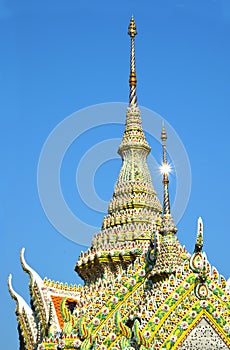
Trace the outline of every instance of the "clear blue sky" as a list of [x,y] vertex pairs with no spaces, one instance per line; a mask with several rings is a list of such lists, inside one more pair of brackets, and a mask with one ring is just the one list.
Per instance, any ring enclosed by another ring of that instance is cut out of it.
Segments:
[[[138,29],[136,45],[138,84],[138,98],[140,104],[155,111],[165,118],[178,133],[188,153],[192,171],[192,191],[186,212],[178,226],[178,237],[189,251],[193,250],[198,215],[204,220],[205,250],[211,263],[228,279],[229,274],[229,222],[230,174],[229,153],[230,101],[229,97],[230,85],[230,2],[226,0],[188,0],[104,1],[66,0],[34,1],[0,0],[0,77],[1,143],[1,237],[2,241],[1,266],[1,318],[4,350],[17,349],[18,339],[14,312],[15,304],[7,293],[6,282],[8,274],[12,271],[14,288],[28,300],[28,278],[21,269],[19,261],[20,248],[25,246],[27,262],[42,276],[65,282],[80,282],[73,269],[81,247],[65,238],[55,230],[46,217],[39,200],[36,177],[39,155],[46,139],[55,126],[70,114],[82,108],[99,103],[128,101],[129,43],[127,28],[130,17],[134,13]],[[103,216],[87,209],[77,198],[75,182],[75,172],[79,148],[92,144],[92,138],[101,134],[99,129],[98,134],[86,136],[81,146],[74,145],[66,159],[66,167],[62,176],[64,191],[70,206],[91,224],[100,226]],[[98,193],[104,200],[109,200],[119,167],[119,160],[103,166],[95,181]],[[102,131],[104,137],[121,137],[122,129],[118,127]],[[158,152],[161,148],[153,146],[153,151]]]

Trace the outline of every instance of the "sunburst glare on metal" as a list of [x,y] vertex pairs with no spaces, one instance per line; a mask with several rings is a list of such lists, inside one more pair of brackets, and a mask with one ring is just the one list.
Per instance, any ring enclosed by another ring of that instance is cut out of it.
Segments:
[[167,175],[171,173],[172,173],[172,168],[171,164],[167,163],[162,163],[162,165],[158,168],[160,169],[160,173],[163,175]]

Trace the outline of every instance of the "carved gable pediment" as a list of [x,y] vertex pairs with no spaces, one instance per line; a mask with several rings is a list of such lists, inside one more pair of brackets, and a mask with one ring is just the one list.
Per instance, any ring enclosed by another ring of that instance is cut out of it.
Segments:
[[202,317],[200,320],[178,348],[178,350],[208,350],[213,349],[224,350],[228,350],[229,348],[220,336],[208,321],[206,318]]

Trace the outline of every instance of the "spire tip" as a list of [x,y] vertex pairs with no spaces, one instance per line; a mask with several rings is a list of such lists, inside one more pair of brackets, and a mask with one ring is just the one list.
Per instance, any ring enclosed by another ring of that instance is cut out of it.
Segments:
[[133,14],[132,17],[131,17],[128,29],[128,33],[131,38],[134,38],[137,34],[136,26]]
[[162,126],[161,139],[163,143],[165,143],[167,139],[167,135],[164,124],[164,120],[162,120]]
[[131,41],[130,63],[130,69],[129,84],[130,88],[129,99],[129,106],[137,106],[136,86],[137,84],[136,74],[135,61],[135,37],[137,34],[136,25],[134,19],[134,18],[132,15],[128,29],[128,33],[130,37]]

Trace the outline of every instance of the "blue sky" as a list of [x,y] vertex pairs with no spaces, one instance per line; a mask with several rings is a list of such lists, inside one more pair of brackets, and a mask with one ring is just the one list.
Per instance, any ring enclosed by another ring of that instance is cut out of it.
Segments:
[[[187,151],[192,171],[192,191],[186,212],[178,225],[178,237],[189,251],[193,250],[198,215],[204,220],[205,250],[211,263],[227,278],[229,277],[229,229],[230,167],[229,163],[230,69],[230,5],[228,0],[164,0],[139,2],[135,1],[46,1],[42,0],[38,2],[9,0],[0,0],[0,36],[1,52],[0,60],[1,132],[1,167],[2,171],[1,190],[1,217],[2,245],[1,264],[2,268],[1,279],[2,298],[1,313],[3,339],[5,349],[17,349],[18,339],[14,312],[15,304],[7,293],[6,282],[8,274],[12,271],[14,288],[28,300],[28,278],[21,269],[19,261],[20,248],[25,247],[27,261],[41,276],[70,283],[80,281],[73,270],[77,258],[82,247],[68,240],[55,230],[46,217],[40,202],[37,187],[37,169],[40,152],[47,137],[57,124],[77,110],[100,103],[128,101],[129,45],[127,28],[130,16],[134,14],[138,30],[136,45],[138,88],[138,100],[140,104],[158,113],[166,119],[177,132]],[[91,225],[100,226],[103,215],[90,210],[78,198],[75,181],[77,161],[93,144],[105,139],[121,137],[123,128],[118,125],[113,127],[98,128],[83,136],[69,148],[64,160],[61,180],[66,200],[74,212]],[[117,159],[106,163],[96,172],[95,186],[99,196],[108,201],[112,192],[121,162]],[[160,159],[160,145],[148,135],[155,158]],[[172,175],[172,197],[175,180]],[[85,232],[77,232],[78,236]]]

